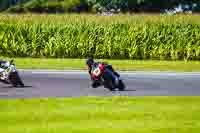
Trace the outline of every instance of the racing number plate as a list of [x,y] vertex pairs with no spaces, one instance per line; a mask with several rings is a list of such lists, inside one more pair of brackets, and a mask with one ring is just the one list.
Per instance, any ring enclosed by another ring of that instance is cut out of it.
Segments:
[[93,75],[98,76],[101,74],[101,69],[100,71],[99,67],[98,67],[94,69],[93,74]]

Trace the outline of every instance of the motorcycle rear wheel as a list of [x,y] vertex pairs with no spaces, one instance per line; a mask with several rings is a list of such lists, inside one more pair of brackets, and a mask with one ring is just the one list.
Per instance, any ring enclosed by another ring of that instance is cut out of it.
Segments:
[[10,80],[12,85],[14,86],[12,87],[17,87],[19,85],[22,87],[24,87],[24,84],[19,76],[17,72],[13,72],[15,73],[11,73],[9,77],[9,81]]
[[118,88],[120,91],[124,91],[125,89],[125,85],[122,80],[119,80],[119,83]]

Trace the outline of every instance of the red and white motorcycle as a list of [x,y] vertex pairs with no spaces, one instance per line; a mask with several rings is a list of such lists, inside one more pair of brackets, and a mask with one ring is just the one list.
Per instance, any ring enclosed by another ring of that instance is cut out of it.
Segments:
[[121,79],[114,74],[111,70],[107,69],[105,65],[101,64],[96,64],[98,65],[93,66],[91,73],[92,71],[92,78],[96,80],[100,81],[101,85],[102,85],[106,88],[107,88],[112,91],[116,89],[117,88],[121,91],[123,91],[125,88],[125,86],[122,80],[123,79]]

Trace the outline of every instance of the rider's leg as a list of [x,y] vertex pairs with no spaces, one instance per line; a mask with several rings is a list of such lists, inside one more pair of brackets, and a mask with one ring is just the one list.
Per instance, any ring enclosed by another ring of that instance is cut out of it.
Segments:
[[120,75],[113,69],[112,65],[108,65],[105,67],[109,69],[118,77],[120,77]]

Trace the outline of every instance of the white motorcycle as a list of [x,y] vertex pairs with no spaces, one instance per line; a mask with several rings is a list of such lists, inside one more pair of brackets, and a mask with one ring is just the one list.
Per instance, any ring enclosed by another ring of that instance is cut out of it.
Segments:
[[12,84],[13,87],[17,87],[19,85],[22,87],[24,87],[24,84],[21,79],[19,75],[17,70],[16,69],[15,64],[14,64],[12,59],[9,63],[8,61],[7,68],[5,70],[0,73],[0,81],[7,84]]

